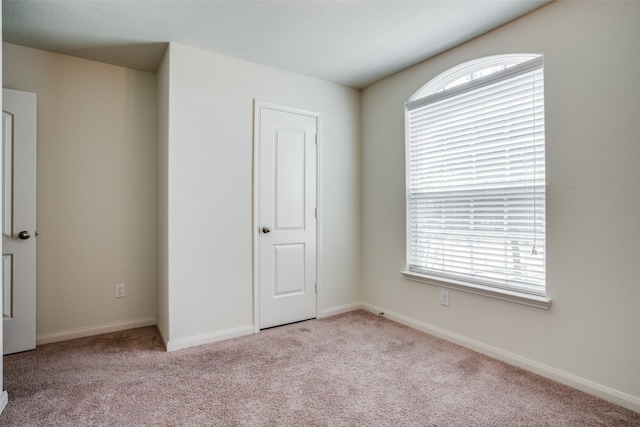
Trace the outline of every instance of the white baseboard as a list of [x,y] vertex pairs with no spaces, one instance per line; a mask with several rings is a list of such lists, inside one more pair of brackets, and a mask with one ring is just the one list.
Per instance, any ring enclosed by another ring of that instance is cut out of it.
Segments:
[[254,325],[252,324],[236,328],[210,333],[200,335],[176,340],[165,341],[165,345],[167,352],[170,352],[186,348],[215,342],[238,337],[255,333]]
[[376,314],[383,312],[386,318],[437,337],[454,343],[477,352],[518,367],[571,387],[634,411],[640,413],[640,398],[633,396],[574,375],[497,348],[414,319],[364,302],[361,307],[366,310]]
[[[161,330],[160,333],[167,352],[170,352],[190,347],[206,344],[256,333],[256,329],[255,325],[247,325],[242,327],[206,334],[196,336],[182,339],[169,341],[163,336]],[[321,310],[319,318],[332,316],[364,308],[360,302]]]
[[152,326],[156,324],[156,317],[150,317],[148,318],[134,319],[128,321],[109,323],[74,329],[59,332],[44,334],[36,335],[36,345],[40,345],[90,336],[148,326]]
[[348,304],[340,306],[327,308],[322,310],[319,317],[322,318],[354,311],[363,308],[363,305],[359,302],[357,303]]
[[8,395],[7,391],[3,391],[0,396],[0,415],[8,404]]

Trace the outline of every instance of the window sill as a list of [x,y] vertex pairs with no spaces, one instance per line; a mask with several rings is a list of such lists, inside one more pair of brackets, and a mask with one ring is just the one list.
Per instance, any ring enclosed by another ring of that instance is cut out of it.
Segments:
[[480,285],[469,284],[421,274],[409,271],[401,271],[400,273],[408,280],[416,281],[433,285],[475,294],[503,300],[533,307],[548,310],[551,304],[551,299],[545,297],[532,295],[505,290],[491,288]]

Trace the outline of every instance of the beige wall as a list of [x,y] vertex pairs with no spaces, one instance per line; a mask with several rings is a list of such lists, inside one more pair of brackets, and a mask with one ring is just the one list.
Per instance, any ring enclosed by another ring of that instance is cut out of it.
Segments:
[[[367,88],[363,92],[363,227],[376,233],[363,233],[363,268],[364,300],[370,305],[458,341],[564,381],[603,394],[639,411],[640,407],[640,299],[638,250],[640,239],[640,140],[640,87],[637,76],[640,65],[640,2],[556,2],[512,23]],[[547,287],[553,303],[548,311],[452,290],[449,308],[439,305],[439,287],[404,280],[399,273],[405,266],[404,102],[427,81],[451,67],[472,59],[498,53],[544,53],[545,69],[547,168]]]
[[253,111],[255,98],[321,112],[321,182],[322,202],[320,207],[322,256],[319,268],[320,308],[325,312],[360,301],[360,92],[348,88],[190,47],[170,44],[169,62],[162,65],[161,74],[169,72],[168,147],[160,148],[167,151],[168,179],[165,191],[168,202],[162,209],[167,209],[168,232],[166,245],[161,249],[169,254],[159,267],[168,276],[169,332],[163,332],[171,347],[188,345],[235,333],[253,331]]
[[[4,43],[4,87],[38,93],[37,215],[38,238],[37,257],[37,334],[39,343],[95,333],[109,329],[156,322],[156,75]],[[126,298],[114,299],[115,283],[126,283]]]

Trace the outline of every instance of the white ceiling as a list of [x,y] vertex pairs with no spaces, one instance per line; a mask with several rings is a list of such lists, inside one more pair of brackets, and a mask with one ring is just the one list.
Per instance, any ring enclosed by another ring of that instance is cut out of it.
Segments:
[[309,1],[125,0],[2,0],[3,41],[152,72],[156,71],[168,42],[175,42],[357,88],[361,88],[513,20],[547,4],[550,0],[463,0]]

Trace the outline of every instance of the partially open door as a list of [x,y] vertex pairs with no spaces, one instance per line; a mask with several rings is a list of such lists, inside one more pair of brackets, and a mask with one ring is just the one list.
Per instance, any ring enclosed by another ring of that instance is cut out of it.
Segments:
[[34,349],[36,345],[36,108],[36,94],[32,93],[3,89],[2,139],[3,161],[2,206],[3,211],[2,222],[2,247],[3,303],[2,307],[3,319],[3,353],[8,354]]

